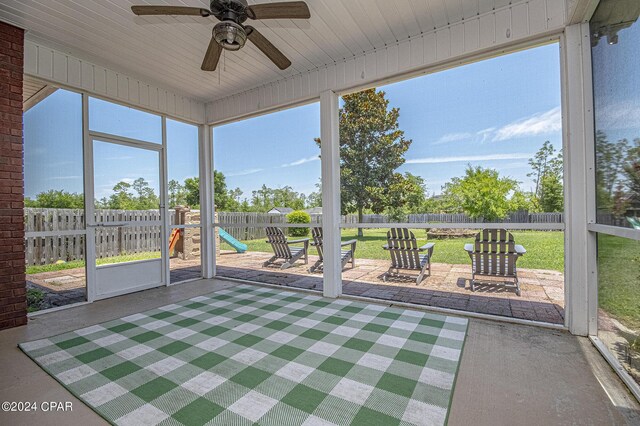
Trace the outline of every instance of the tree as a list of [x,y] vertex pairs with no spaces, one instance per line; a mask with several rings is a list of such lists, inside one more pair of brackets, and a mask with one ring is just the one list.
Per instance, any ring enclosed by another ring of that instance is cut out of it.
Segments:
[[72,193],[61,190],[50,190],[48,191],[37,194],[35,201],[25,197],[25,207],[51,208],[70,209],[84,209],[84,194]]
[[317,190],[309,194],[306,201],[307,208],[322,207],[322,186],[321,182],[317,182],[315,186],[316,186]]
[[127,182],[122,181],[113,186],[113,194],[102,202],[103,208],[123,210],[135,210],[137,207],[133,196],[131,192],[131,184]]
[[292,187],[288,186],[285,186],[281,188],[277,188],[273,190],[273,202],[274,206],[281,206],[293,208],[295,210],[300,210],[305,208],[306,198],[304,194],[294,191]]
[[636,203],[640,202],[640,137],[633,140],[633,146],[626,151],[625,162],[622,169],[623,169],[624,184],[629,192],[627,199]]
[[168,184],[169,206],[172,207],[185,204],[186,202],[186,191],[183,185],[181,185],[178,181],[171,179]]
[[241,188],[236,188],[234,189],[229,191],[228,193],[231,200],[235,208],[236,208],[237,210],[241,203],[241,197],[243,193],[240,189]]
[[274,207],[272,197],[272,189],[263,184],[261,188],[252,192],[251,205],[253,207],[260,212],[266,212]]
[[609,142],[606,134],[599,130],[596,134],[596,141],[595,145],[596,149],[596,195],[598,208],[608,210],[612,209],[612,199],[614,190],[623,170],[629,149],[629,144],[626,139],[622,139],[615,143]]
[[536,184],[535,189],[535,196],[537,197],[539,206],[546,212],[559,212],[563,211],[563,159],[561,151],[557,152],[554,147],[549,141],[545,141],[542,146],[536,153],[533,158],[529,159],[529,164],[532,168],[532,172],[526,176],[533,177]]
[[562,177],[556,174],[551,174],[551,173],[542,177],[541,186],[543,189],[538,200],[540,208],[543,212],[564,212],[564,197]]
[[147,181],[142,178],[138,178],[132,183],[122,181],[116,184],[113,188],[113,194],[108,198],[104,198],[97,203],[98,208],[103,208],[123,210],[150,210],[159,208],[159,199],[152,188],[149,185]]
[[549,173],[562,171],[562,160],[561,155],[556,156],[556,151],[550,141],[545,141],[540,149],[536,153],[533,158],[529,158],[529,164],[533,171],[526,176],[533,177],[536,185],[535,188],[535,194],[539,196],[542,187],[541,182],[543,177]]
[[408,213],[418,213],[422,211],[426,198],[426,186],[422,177],[407,173],[404,175],[395,172],[387,188],[377,188],[372,191],[372,196],[375,202],[386,206],[385,213],[392,222],[405,222]]
[[[237,210],[239,203],[234,197],[239,198],[242,192],[239,188],[229,191],[226,184],[226,178],[222,172],[214,170],[214,200],[216,207],[219,211],[230,211]],[[184,180],[184,188],[185,192],[184,203],[193,208],[199,208],[200,204],[200,184],[199,177],[191,177]]]
[[474,168],[470,164],[466,170],[464,178],[454,177],[449,183],[445,184],[445,196],[456,200],[466,214],[473,218],[482,218],[486,221],[501,220],[511,211],[509,195],[518,189],[518,181],[505,177],[500,177],[497,170],[483,168],[479,166]]
[[509,211],[512,212],[522,211],[535,212],[540,211],[540,207],[537,198],[534,193],[530,192],[524,192],[519,190],[515,190],[509,201]]
[[463,213],[462,207],[459,204],[457,199],[452,196],[452,194],[444,193],[439,195],[434,195],[426,199],[425,203],[423,205],[423,211],[427,213],[446,214],[454,214]]
[[[340,139],[341,207],[343,214],[357,212],[361,223],[364,210],[369,209],[376,213],[382,213],[389,204],[380,203],[379,190],[390,186],[397,178],[395,170],[405,162],[404,156],[412,141],[404,138],[404,132],[398,128],[399,108],[389,108],[389,102],[385,97],[385,92],[371,89],[343,96],[344,106],[340,111],[339,126]],[[358,235],[362,237],[362,230],[358,228]],[[316,138],[316,142],[320,145],[321,141]]]
[[629,207],[631,206],[631,200],[625,192],[622,184],[618,184],[612,198],[612,211],[615,216],[620,217],[625,216]]
[[[185,194],[184,200],[186,205],[193,208],[199,208],[200,204],[200,192],[199,177],[192,177],[190,178],[186,178],[184,182]],[[216,197],[215,201],[217,205],[218,194],[216,191]]]
[[280,188],[270,188],[263,184],[261,188],[252,192],[252,205],[255,211],[262,212],[267,212],[275,207],[288,207],[299,211],[305,207],[306,197],[303,193],[295,192],[292,187],[288,186]]
[[158,197],[145,179],[140,177],[132,183],[131,187],[135,192],[137,196],[135,199],[137,205],[136,209],[143,210],[158,209],[160,204]]

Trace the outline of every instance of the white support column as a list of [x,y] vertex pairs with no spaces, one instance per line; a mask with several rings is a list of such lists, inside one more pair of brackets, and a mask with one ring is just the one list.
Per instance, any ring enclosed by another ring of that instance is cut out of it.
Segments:
[[341,212],[340,205],[340,173],[339,142],[339,110],[338,95],[331,91],[326,91],[321,94],[320,100],[321,130],[321,157],[323,226],[324,274],[323,278],[324,296],[334,298],[342,295],[342,277],[340,251],[341,234],[340,229]]
[[171,285],[170,274],[170,262],[169,243],[171,230],[168,206],[168,154],[167,131],[167,120],[166,116],[162,116],[162,149],[160,152],[160,192],[160,206],[162,222],[161,231],[162,236],[161,253],[163,269],[162,274],[162,279],[165,286]]
[[213,278],[215,275],[216,250],[215,245],[215,236],[213,227],[214,207],[213,180],[213,152],[211,136],[211,127],[208,125],[199,126],[200,179],[201,224],[201,252],[202,270],[203,278]]
[[587,335],[595,325],[597,295],[595,245],[595,235],[588,231],[588,222],[593,222],[595,213],[593,131],[593,109],[589,28],[588,23],[568,26],[562,39],[562,84],[565,175],[564,179],[566,220],[565,245],[565,322],[571,333],[578,335]]
[[95,222],[94,184],[93,149],[93,142],[89,134],[89,118],[88,95],[84,92],[82,95],[82,120],[83,132],[84,192],[85,216],[85,267],[87,295],[87,301],[92,302],[96,300],[97,289],[96,288],[96,255],[95,232],[96,228],[92,226]]

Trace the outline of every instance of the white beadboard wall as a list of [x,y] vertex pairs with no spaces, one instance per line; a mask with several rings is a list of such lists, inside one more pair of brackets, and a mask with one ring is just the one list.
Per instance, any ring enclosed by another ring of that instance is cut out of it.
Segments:
[[102,97],[151,111],[198,124],[203,124],[205,120],[205,107],[204,103],[188,98],[109,69],[31,41],[25,40],[24,70],[25,74]]
[[227,97],[216,100],[206,104],[207,123],[214,125],[304,102],[319,98],[321,92],[327,90],[342,91],[390,79],[395,76],[414,73],[430,67],[498,49],[507,45],[559,32],[565,27],[567,8],[564,0],[528,0],[518,2],[430,32],[327,66],[279,80]]

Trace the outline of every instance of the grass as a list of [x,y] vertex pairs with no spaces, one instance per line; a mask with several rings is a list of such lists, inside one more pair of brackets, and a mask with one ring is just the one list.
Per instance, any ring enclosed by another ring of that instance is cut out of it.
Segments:
[[636,330],[640,329],[640,242],[633,240],[612,236],[600,234],[598,238],[598,297],[599,307],[616,319],[628,327]]
[[[160,252],[142,252],[144,253],[128,254],[106,258],[98,259],[96,263],[99,265],[111,264],[160,258]],[[74,261],[44,265],[27,266],[26,271],[27,274],[35,274],[45,272],[49,272],[72,269],[85,267],[85,262],[81,260],[79,261]]]
[[[564,241],[563,232],[557,231],[542,232],[538,231],[513,232],[516,243],[524,246],[527,251],[526,255],[518,261],[518,266],[522,268],[554,270],[564,272]],[[342,234],[342,240],[358,239],[356,254],[360,258],[389,260],[389,254],[382,249],[382,245],[386,243],[386,229],[364,229],[364,237],[358,238],[356,229],[343,229]],[[428,241],[436,243],[432,262],[452,264],[469,264],[469,257],[463,249],[464,244],[473,242],[473,238],[444,239],[440,240],[433,239]],[[272,252],[270,245],[266,243],[264,239],[245,241],[250,251],[267,252]],[[418,239],[418,244],[423,246],[427,241],[425,230],[415,229],[414,233]],[[311,249],[313,254],[316,249]]]

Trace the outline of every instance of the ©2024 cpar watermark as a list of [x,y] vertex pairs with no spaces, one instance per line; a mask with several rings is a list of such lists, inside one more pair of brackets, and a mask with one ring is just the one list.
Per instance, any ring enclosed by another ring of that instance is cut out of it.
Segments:
[[28,401],[4,401],[1,405],[2,412],[69,412],[73,411],[73,403],[70,401],[46,401],[42,402]]

